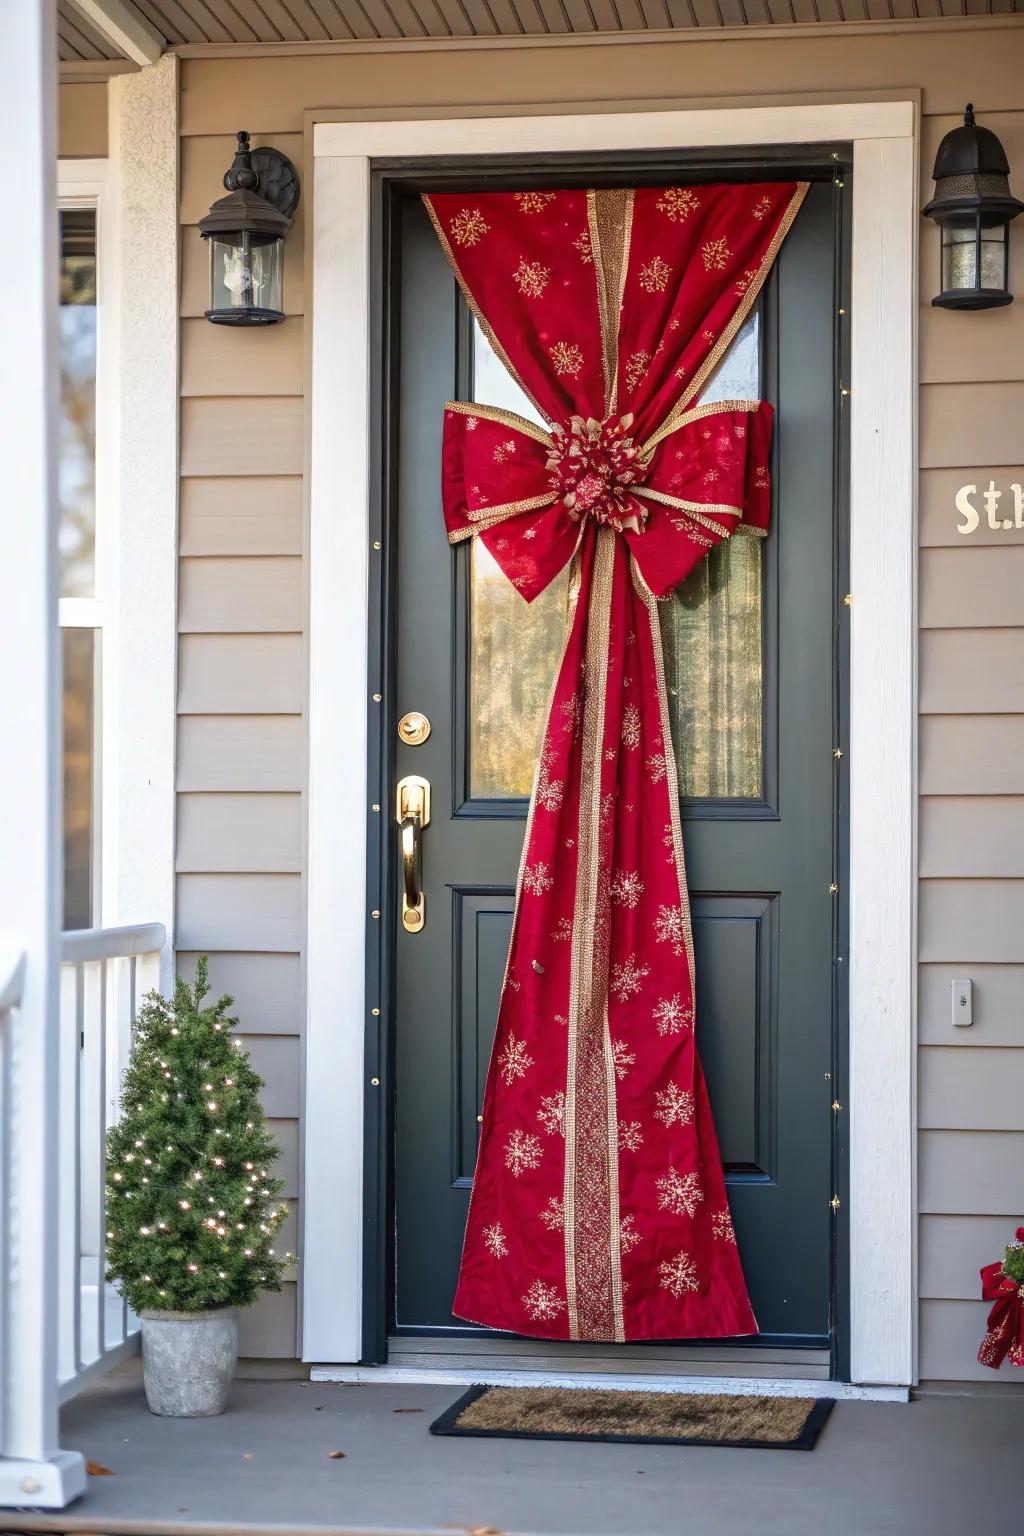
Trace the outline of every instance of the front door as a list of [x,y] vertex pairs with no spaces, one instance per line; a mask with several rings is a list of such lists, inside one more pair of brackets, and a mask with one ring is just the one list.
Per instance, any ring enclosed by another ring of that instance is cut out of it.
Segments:
[[[812,186],[759,303],[703,398],[767,397],[777,406],[772,527],[768,540],[734,538],[719,545],[661,610],[695,933],[698,1039],[714,1110],[740,1250],[761,1335],[753,1347],[823,1351],[832,1333],[834,986],[838,683],[834,641],[839,542],[833,510],[837,435],[834,333],[839,269],[835,188],[828,180]],[[489,1337],[451,1314],[476,1152],[479,1114],[511,926],[516,876],[543,713],[564,634],[566,575],[528,607],[477,542],[448,546],[440,506],[440,432],[446,398],[475,400],[535,415],[470,317],[418,196],[398,197],[393,232],[398,279],[390,322],[399,366],[394,398],[397,484],[396,778],[417,774],[431,784],[431,821],[422,836],[423,925],[411,931],[395,916],[393,1336]],[[413,745],[397,728],[407,712],[429,720],[429,736]],[[583,1346],[544,1346],[547,1354]]]

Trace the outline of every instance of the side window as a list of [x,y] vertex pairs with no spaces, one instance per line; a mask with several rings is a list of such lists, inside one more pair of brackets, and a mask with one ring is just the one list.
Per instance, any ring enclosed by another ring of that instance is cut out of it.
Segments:
[[97,703],[102,621],[97,586],[96,457],[97,384],[97,215],[95,207],[64,207],[60,211],[59,331],[60,377],[58,456],[58,495],[60,515],[58,558],[63,677],[63,723],[64,929],[85,928],[94,924],[99,870],[97,852],[99,767]]

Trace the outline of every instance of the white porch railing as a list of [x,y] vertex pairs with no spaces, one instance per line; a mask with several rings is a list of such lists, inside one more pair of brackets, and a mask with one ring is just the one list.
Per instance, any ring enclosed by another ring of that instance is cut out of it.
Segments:
[[137,1347],[138,1321],[105,1280],[105,1133],[117,1116],[121,1082],[127,1062],[138,999],[159,981],[159,957],[165,941],[164,926],[155,924],[64,932],[61,943],[58,1199],[59,1203],[58,1283],[58,1394],[63,1403]]
[[136,1348],[137,1321],[105,1281],[105,1136],[116,1115],[139,996],[159,979],[159,961],[166,937],[162,923],[64,933],[60,942],[60,1010],[40,1004],[41,981],[17,942],[0,934],[0,1506],[62,1507],[84,1489],[83,1458],[59,1448],[57,1407]]

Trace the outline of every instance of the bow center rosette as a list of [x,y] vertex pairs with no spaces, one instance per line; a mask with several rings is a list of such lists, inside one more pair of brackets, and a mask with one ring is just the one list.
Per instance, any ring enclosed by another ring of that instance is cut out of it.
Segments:
[[550,484],[571,520],[579,522],[588,517],[619,532],[643,533],[648,513],[631,489],[645,481],[651,455],[644,455],[630,434],[634,418],[629,414],[599,421],[574,414],[567,426],[556,424],[551,428],[552,450],[546,462]]

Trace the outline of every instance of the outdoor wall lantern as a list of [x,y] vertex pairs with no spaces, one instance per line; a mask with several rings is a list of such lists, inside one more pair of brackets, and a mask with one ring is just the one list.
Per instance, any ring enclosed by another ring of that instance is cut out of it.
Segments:
[[237,325],[268,325],[283,320],[283,247],[300,195],[298,176],[288,157],[271,148],[250,149],[248,132],[239,131],[233,164],[223,178],[229,194],[213,203],[208,214],[199,222],[199,229],[210,250],[210,307],[204,314],[211,323]]
[[931,302],[936,306],[957,309],[980,309],[1011,304],[1013,296],[1008,290],[1009,222],[1024,211],[1024,204],[1009,193],[1009,167],[1002,144],[994,132],[976,125],[972,103],[965,108],[963,125],[947,133],[939,145],[934,167],[935,195],[923,210],[924,215],[935,219],[941,228],[941,291]]

